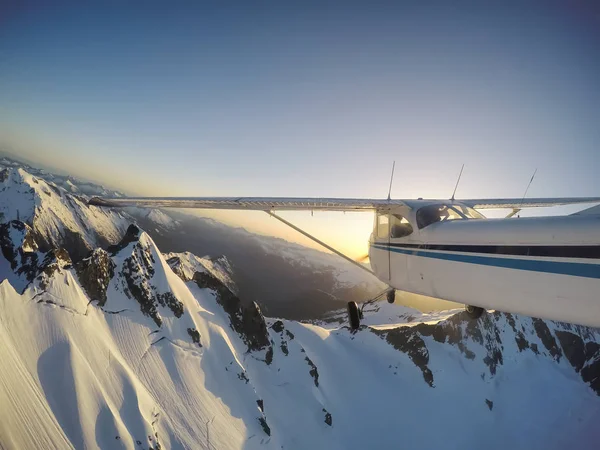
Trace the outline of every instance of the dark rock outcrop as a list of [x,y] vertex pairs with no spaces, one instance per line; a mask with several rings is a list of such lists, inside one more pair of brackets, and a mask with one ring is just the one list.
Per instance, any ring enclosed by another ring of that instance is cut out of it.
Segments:
[[[416,366],[422,370],[425,381],[433,387],[433,376],[428,367],[429,361],[429,354],[425,338],[431,337],[436,342],[454,345],[468,359],[476,359],[476,354],[472,349],[481,348],[485,351],[476,353],[488,367],[490,376],[496,375],[497,368],[504,363],[504,339],[514,340],[519,353],[531,351],[536,357],[550,357],[558,363],[563,355],[591,388],[600,396],[600,348],[598,330],[581,326],[532,318],[512,316],[512,314],[496,311],[491,313],[487,313],[477,320],[471,320],[463,313],[456,314],[435,324],[421,323],[411,327],[403,326],[393,329],[381,330],[369,329],[374,333],[385,339],[395,348],[407,354]],[[528,341],[528,336],[538,337],[547,352],[540,351],[537,343]]]
[[111,256],[115,256],[118,252],[122,250],[130,244],[130,243],[138,241],[141,233],[141,231],[135,224],[130,224],[125,234],[119,243],[108,247],[107,250],[111,255]]
[[191,337],[193,342],[195,343],[200,347],[202,347],[201,340],[200,341],[201,337],[200,334],[196,328],[187,328],[187,331],[190,336]]
[[185,282],[192,281],[186,273],[183,267],[183,262],[179,256],[173,256],[167,260],[167,262],[174,273],[181,279]]
[[542,342],[544,346],[548,351],[552,357],[559,361],[562,355],[562,353],[550,331],[546,323],[542,319],[532,318],[533,322],[536,333]]
[[270,342],[265,320],[258,305],[254,302],[242,302],[229,288],[213,275],[207,272],[195,272],[193,281],[201,288],[207,288],[213,290],[216,294],[217,301],[229,316],[232,329],[240,335],[250,351],[256,351],[264,349],[270,346]]
[[116,266],[106,251],[99,248],[93,251],[88,257],[82,260],[75,266],[79,281],[91,300],[98,301],[98,306],[104,306],[107,299],[106,292],[110,281],[114,275],[114,271]]
[[265,355],[265,362],[268,366],[269,365],[272,363],[274,354],[272,346],[269,346]]
[[11,222],[0,224],[0,249],[4,257],[10,264],[12,270],[18,275],[23,275],[28,282],[32,281],[38,273],[39,265],[38,247],[31,228],[26,224],[16,220],[11,221]]
[[325,417],[324,421],[327,425],[332,426],[332,415],[324,408],[321,410],[325,413]]
[[65,249],[61,248],[53,249],[46,253],[40,266],[38,275],[35,279],[35,281],[42,290],[46,289],[48,284],[55,273],[60,272],[64,269],[68,269],[72,267],[72,262],[68,253]]
[[[385,338],[393,347],[402,352],[407,354],[414,364],[421,369],[424,379],[429,385],[433,387],[433,375],[428,366],[429,360],[429,352],[416,326],[414,327],[403,327],[390,330],[379,330],[371,329],[374,333]],[[441,339],[441,335],[438,335],[438,339]]]
[[284,329],[284,325],[282,321],[280,320],[278,320],[272,324],[271,327],[274,331],[278,333],[282,333]]
[[[594,341],[584,342],[584,339],[592,338],[587,334],[587,330],[579,334],[570,331],[556,330],[555,334],[559,342],[565,357],[573,367],[581,376],[584,382],[588,383],[595,392],[600,396],[600,344]],[[569,325],[567,328],[573,329]]]
[[581,337],[570,332],[557,330],[555,333],[559,341],[564,353],[564,355],[577,372],[580,372],[589,357],[586,354],[586,347]]
[[307,355],[305,359],[310,368],[309,373],[313,379],[315,386],[318,387],[319,385],[319,375],[317,367],[313,362]]
[[266,420],[264,417],[260,417],[259,420],[259,422],[264,432],[269,436],[271,435],[271,431],[269,426],[268,425]]
[[502,363],[501,341],[499,332],[494,322],[496,316],[488,314],[477,320],[470,320],[465,312],[456,314],[445,320],[435,324],[421,323],[411,327],[401,327],[391,330],[370,330],[385,339],[395,348],[407,354],[416,366],[421,369],[424,379],[429,385],[433,386],[433,374],[429,368],[429,353],[423,337],[431,337],[437,342],[455,345],[466,358],[471,360],[475,359],[475,353],[467,346],[475,344],[484,347],[487,353],[484,357],[484,362],[488,367],[492,376],[496,371],[496,367]]

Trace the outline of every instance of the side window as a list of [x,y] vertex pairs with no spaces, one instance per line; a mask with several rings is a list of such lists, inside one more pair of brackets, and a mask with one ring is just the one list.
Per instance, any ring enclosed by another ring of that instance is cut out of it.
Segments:
[[[436,222],[444,222],[450,220],[463,220],[469,217],[460,213],[453,207],[446,205],[430,205],[424,207],[417,211],[417,226],[420,228],[424,228]],[[475,212],[478,216],[482,217],[480,213]]]
[[391,216],[391,225],[390,230],[391,228],[390,238],[401,238],[412,234],[413,229],[410,223],[407,219],[400,215],[396,214]]
[[417,224],[419,228],[424,228],[436,222],[440,222],[463,219],[465,218],[457,211],[451,207],[442,204],[440,205],[432,205],[421,208],[416,214]]
[[422,229],[423,228],[433,223],[437,222],[441,220],[439,215],[438,206],[427,206],[418,210],[416,215],[417,223],[418,227]]
[[381,214],[377,216],[377,237],[380,238],[387,238],[390,230],[389,225],[389,219],[387,214]]

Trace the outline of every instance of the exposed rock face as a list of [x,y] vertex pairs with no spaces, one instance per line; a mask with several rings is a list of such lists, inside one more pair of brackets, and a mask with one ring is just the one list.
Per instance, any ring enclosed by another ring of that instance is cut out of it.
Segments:
[[187,331],[190,336],[191,337],[193,342],[195,343],[200,347],[202,347],[200,334],[197,329],[193,328],[187,328]]
[[167,262],[175,274],[185,282],[191,281],[192,279],[186,270],[185,270],[183,262],[179,256],[173,256],[167,260]]
[[324,408],[321,410],[325,413],[325,417],[324,421],[327,425],[332,426],[332,415]]
[[314,383],[316,387],[319,387],[319,375],[318,370],[316,366],[311,359],[307,356],[306,355],[305,360],[310,368],[309,373],[313,379]]
[[552,357],[553,357],[559,362],[562,355],[562,353],[550,331],[547,325],[544,321],[540,319],[534,318],[533,321],[536,333],[541,340],[545,347],[549,352]]
[[268,425],[265,417],[261,417],[258,419],[261,426],[262,427],[264,432],[269,436],[271,435],[271,431],[269,426]]
[[38,250],[38,247],[33,236],[32,230],[26,223],[14,220],[7,223],[0,224],[0,246],[6,259],[10,261],[12,266],[14,267],[18,264],[16,260],[19,253],[34,252]]
[[114,276],[116,266],[106,251],[101,248],[96,249],[86,258],[77,263],[76,268],[77,273],[80,283],[92,301],[93,300],[98,301],[98,306],[103,306],[106,302],[107,298],[106,294],[109,282]]
[[138,242],[141,232],[141,231],[136,225],[132,224],[127,228],[126,233],[118,244],[112,245],[107,248],[107,252],[111,254],[111,256],[115,256],[118,252],[122,250],[126,247],[132,242]]
[[278,333],[282,333],[284,330],[284,325],[282,321],[281,320],[277,320],[277,321],[273,323],[271,327],[274,331]]
[[3,255],[11,265],[11,269],[18,275],[23,275],[29,283],[34,279],[37,273],[39,264],[38,248],[31,229],[27,224],[14,220],[8,223],[0,224],[0,249]]
[[250,351],[262,350],[270,345],[266,323],[258,305],[254,302],[243,302],[226,286],[221,281],[211,274],[207,272],[196,272],[194,276],[194,280],[200,288],[208,288],[216,292],[217,301],[223,308],[230,318],[231,326],[242,338]]
[[62,245],[68,252],[71,257],[72,261],[76,262],[80,261],[84,258],[90,253],[92,249],[79,232],[73,231],[69,229],[65,229],[62,233]]
[[[592,389],[600,396],[600,344],[594,341],[584,342],[585,337],[570,331],[561,331],[557,330],[556,334],[566,358],[576,371],[581,374],[583,381],[589,384]],[[567,328],[573,328],[573,327],[567,324]]]
[[503,363],[502,351],[503,349],[499,331],[494,322],[499,313],[487,314],[478,320],[472,320],[464,313],[459,313],[444,321],[432,325],[423,323],[413,326],[381,331],[373,330],[374,333],[386,338],[387,341],[397,349],[407,354],[422,372],[425,380],[432,387],[434,382],[433,375],[428,366],[429,360],[429,353],[425,342],[421,337],[431,337],[437,342],[455,345],[467,359],[475,359],[475,353],[467,345],[471,343],[485,348],[484,362],[488,367],[491,375],[495,375],[497,366]]
[[168,253],[164,255],[172,271],[185,282],[192,281],[196,272],[209,272],[231,291],[235,295],[237,295],[236,285],[233,281],[233,274],[231,265],[225,256],[215,257],[206,256],[201,258],[189,252],[181,253]]
[[428,338],[438,342],[456,346],[465,357],[472,360],[478,355],[488,368],[491,378],[495,375],[498,367],[504,364],[504,349],[508,339],[513,340],[519,352],[530,351],[539,357],[547,357],[559,362],[563,355],[595,392],[600,396],[600,348],[598,330],[569,324],[549,322],[534,318],[519,317],[517,322],[512,314],[495,311],[491,313],[487,313],[477,320],[471,320],[462,312],[436,324],[421,323],[414,326],[404,326],[389,330],[370,330],[386,340],[395,348],[407,354],[416,366],[422,370],[424,379],[430,386],[434,386],[433,374],[429,368]]
[[3,182],[7,180],[9,176],[9,171],[8,169],[4,169],[0,171],[0,182]]
[[119,244],[109,247],[108,252],[114,257],[132,244],[131,253],[123,259],[121,266],[117,267],[118,273],[121,277],[125,294],[130,298],[134,298],[140,305],[141,310],[144,315],[151,317],[158,326],[162,326],[162,320],[157,306],[168,307],[178,319],[184,312],[183,304],[178,300],[172,292],[160,292],[152,280],[155,274],[155,266],[157,262],[149,245],[143,244],[140,240],[143,234],[139,228],[132,224]]
[[72,267],[72,262],[68,253],[65,249],[61,248],[57,249],[53,249],[46,253],[39,269],[39,273],[35,279],[35,283],[43,290],[45,290],[50,280],[56,272],[62,272],[63,269],[68,269]]
[[428,367],[429,359],[429,353],[424,341],[419,334],[419,330],[408,327],[404,327],[386,331],[373,330],[374,333],[385,337],[388,343],[400,351],[407,354],[416,366],[420,368],[423,373],[424,380],[431,386],[433,386],[433,375],[431,371]]

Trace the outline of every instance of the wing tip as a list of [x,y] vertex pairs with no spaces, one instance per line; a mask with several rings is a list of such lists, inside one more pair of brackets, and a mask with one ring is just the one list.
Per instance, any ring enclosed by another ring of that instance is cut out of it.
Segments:
[[115,205],[109,201],[99,197],[93,197],[88,201],[88,205],[90,206],[107,207],[111,207]]

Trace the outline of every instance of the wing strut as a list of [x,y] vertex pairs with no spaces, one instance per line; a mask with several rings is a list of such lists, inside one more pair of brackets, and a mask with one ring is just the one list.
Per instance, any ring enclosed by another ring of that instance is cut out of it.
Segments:
[[513,208],[512,212],[508,214],[505,218],[510,218],[512,217],[521,211],[521,209],[519,208]]
[[369,269],[360,263],[345,255],[341,252],[335,249],[324,242],[313,236],[276,214],[271,211],[266,210],[265,212],[276,219],[298,232],[322,246],[334,253],[343,258],[349,262],[373,275],[375,275],[373,271]]

